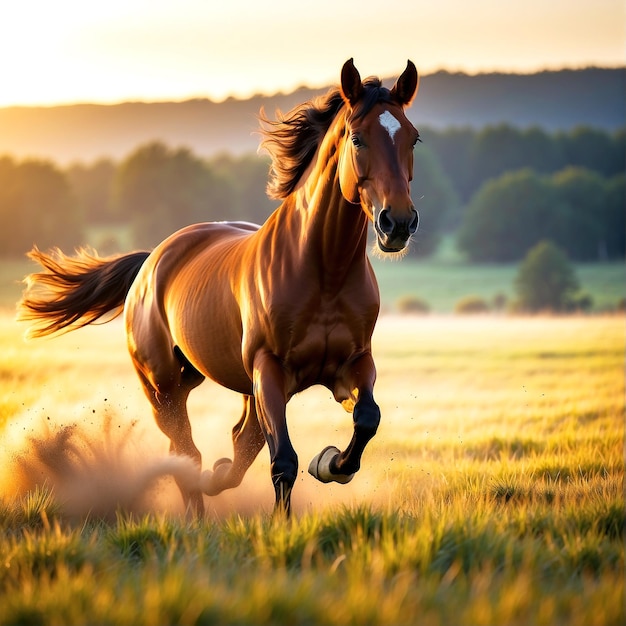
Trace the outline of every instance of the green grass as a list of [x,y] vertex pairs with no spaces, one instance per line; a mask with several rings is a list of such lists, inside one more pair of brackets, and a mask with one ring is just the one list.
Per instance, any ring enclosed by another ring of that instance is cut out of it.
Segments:
[[[362,470],[350,485],[323,485],[302,473],[294,491],[295,515],[287,522],[270,518],[272,496],[266,450],[230,500],[206,499],[210,511],[205,520],[185,520],[171,479],[162,480],[149,506],[138,513],[110,505],[108,516],[68,508],[75,492],[62,492],[63,481],[41,472],[33,485],[11,489],[15,459],[6,452],[7,441],[30,454],[37,418],[48,424],[78,421],[84,428],[93,421],[93,446],[102,445],[123,468],[123,480],[131,481],[133,468],[167,452],[166,440],[156,432],[125,354],[123,331],[119,323],[77,332],[55,340],[22,344],[16,324],[0,317],[0,412],[4,417],[0,513],[0,624],[316,624],[603,625],[624,624],[624,356],[626,336],[623,317],[383,318],[374,337],[379,376],[375,393],[383,414],[381,428],[365,454]],[[348,443],[352,421],[323,389],[312,389],[290,402],[290,431],[302,465],[324,445]],[[239,416],[239,400],[213,385],[204,385],[192,394],[190,411],[196,437],[207,466],[230,451],[229,430]],[[100,457],[86,457],[76,443],[69,453],[84,476]],[[99,430],[98,423],[109,419],[114,431]],[[124,425],[139,419],[145,432]],[[93,488],[96,498],[106,497],[100,483]],[[174,500],[158,498],[172,491]],[[106,474],[118,478],[111,465]]]
[[[393,311],[399,299],[406,296],[420,297],[428,303],[432,311],[440,313],[451,313],[458,302],[466,296],[480,296],[490,304],[496,295],[504,294],[510,302],[515,298],[514,281],[517,271],[517,265],[470,265],[458,261],[431,259],[420,261],[409,259],[398,261],[373,260],[380,288],[383,308]],[[618,302],[626,296],[626,265],[622,263],[575,264],[576,273],[580,281],[582,291],[592,296],[595,311],[609,311],[615,309]],[[14,309],[23,289],[21,279],[36,268],[27,261],[3,260],[0,264],[0,309]]]
[[[263,624],[286,623],[309,624],[619,624],[623,618],[623,551],[624,513],[615,486],[596,495],[573,485],[553,498],[504,498],[498,485],[480,494],[473,476],[433,496],[433,501],[446,496],[439,506],[421,504],[411,511],[380,510],[364,505],[305,515],[287,523],[258,517],[186,523],[160,516],[147,516],[137,520],[121,517],[111,526],[92,520],[79,527],[62,526],[55,521],[20,528],[1,541],[3,556],[1,623],[76,624]],[[575,494],[578,506],[565,504]],[[46,521],[54,516],[41,506]]]
[[[375,260],[374,265],[384,306],[392,309],[399,298],[406,296],[420,297],[428,303],[433,311],[441,313],[452,312],[456,303],[466,296],[472,295],[481,297],[489,303],[499,294],[505,295],[510,302],[515,299],[514,281],[518,270],[518,265],[478,265],[432,260],[419,261],[408,259],[397,261]],[[609,311],[615,309],[618,302],[626,296],[626,265],[622,263],[599,263],[595,264],[578,264],[574,266],[581,285],[581,291],[592,296],[595,311]]]

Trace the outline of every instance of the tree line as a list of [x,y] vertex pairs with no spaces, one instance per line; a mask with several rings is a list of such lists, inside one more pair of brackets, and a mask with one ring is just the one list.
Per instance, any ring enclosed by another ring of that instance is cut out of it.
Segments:
[[[444,233],[455,233],[458,246],[472,261],[505,262],[519,260],[538,240],[551,239],[576,260],[616,259],[625,257],[624,216],[626,137],[624,130],[614,133],[588,128],[550,134],[538,128],[521,130],[506,125],[481,129],[421,130],[423,141],[416,149],[412,193],[421,214],[421,223],[412,254],[432,255]],[[50,161],[0,158],[0,256],[22,256],[34,243],[43,248],[58,246],[70,249],[87,241],[87,229],[96,226],[122,226],[131,232],[133,247],[151,248],[175,230],[193,222],[215,220],[246,220],[262,223],[277,205],[265,195],[269,163],[268,158],[254,154],[237,157],[222,155],[205,160],[186,148],[172,148],[156,141],[139,147],[120,162],[105,160],[62,168]]]
[[421,132],[423,142],[435,152],[444,170],[452,182],[462,204],[467,204],[479,188],[488,180],[498,177],[507,172],[529,168],[540,174],[551,174],[569,167],[577,167],[596,172],[607,179],[626,170],[626,127],[612,133],[599,129],[582,126],[570,130],[551,133],[537,127],[522,129],[503,124],[486,127],[480,130],[457,128],[452,128],[442,131],[426,129]]
[[571,166],[550,175],[541,175],[530,169],[525,169],[506,173],[483,184],[471,199],[457,233],[457,245],[471,260],[481,262],[510,262],[519,260],[539,241],[546,240],[555,243],[574,261],[614,260],[624,258],[626,247],[626,225],[625,218],[626,176],[622,174],[608,178],[588,169]]

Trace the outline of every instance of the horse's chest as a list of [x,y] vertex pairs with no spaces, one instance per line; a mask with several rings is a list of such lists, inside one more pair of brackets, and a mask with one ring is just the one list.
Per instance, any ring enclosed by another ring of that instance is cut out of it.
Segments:
[[286,356],[291,365],[302,367],[311,362],[319,363],[323,361],[342,359],[351,353],[356,344],[355,338],[349,327],[344,323],[332,324],[312,323],[298,336],[290,347]]
[[348,315],[335,311],[330,314],[320,311],[312,315],[308,324],[292,334],[292,340],[283,357],[286,368],[291,372],[296,387],[301,388],[319,383],[327,384],[334,380],[342,366],[364,350],[369,348],[371,331],[363,319],[353,319]]

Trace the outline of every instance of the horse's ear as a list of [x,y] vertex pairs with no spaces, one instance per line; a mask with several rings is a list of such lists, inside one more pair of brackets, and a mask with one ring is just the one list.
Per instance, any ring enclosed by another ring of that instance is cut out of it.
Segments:
[[360,75],[353,62],[352,58],[344,63],[341,73],[341,88],[344,99],[352,106],[356,104],[360,98],[363,92],[363,87]]
[[415,66],[411,60],[408,60],[406,69],[404,71],[397,80],[391,91],[391,95],[394,100],[403,106],[407,106],[410,105],[417,92],[419,81],[417,70]]

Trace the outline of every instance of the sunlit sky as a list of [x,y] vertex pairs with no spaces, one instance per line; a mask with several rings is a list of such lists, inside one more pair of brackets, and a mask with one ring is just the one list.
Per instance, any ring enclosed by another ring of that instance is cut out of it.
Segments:
[[626,4],[624,0],[304,0],[108,0],[94,3],[83,0],[8,0],[0,5],[0,106],[88,102],[109,103],[130,100],[161,101],[205,97],[220,100],[228,96],[247,97],[255,93],[269,94],[303,85],[318,87],[337,82],[341,65],[351,56],[363,75],[397,76],[410,57],[423,75],[442,69],[470,72],[499,71],[529,72],[543,69],[574,68],[594,65],[615,67],[626,65]]

